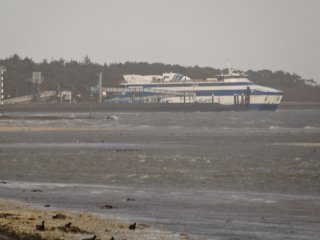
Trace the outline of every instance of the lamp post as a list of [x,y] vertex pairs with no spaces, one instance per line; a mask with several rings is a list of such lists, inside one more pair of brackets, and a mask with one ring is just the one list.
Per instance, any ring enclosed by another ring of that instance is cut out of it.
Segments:
[[90,120],[92,117],[92,105],[93,91],[93,87],[90,87]]
[[4,88],[3,79],[3,75],[6,70],[6,68],[4,66],[0,66],[0,70],[1,80],[0,86],[1,90],[0,89],[1,93],[1,115],[5,114],[4,113],[4,105],[3,101],[4,97]]

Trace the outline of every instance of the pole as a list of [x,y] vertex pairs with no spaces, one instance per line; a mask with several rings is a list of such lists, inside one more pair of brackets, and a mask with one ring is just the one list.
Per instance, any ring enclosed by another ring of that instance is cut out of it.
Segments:
[[103,103],[102,102],[102,72],[100,72],[99,75],[99,81],[98,85],[99,89],[98,88],[99,94],[99,104]]
[[38,80],[37,85],[37,97],[39,101],[40,99],[40,83]]
[[92,117],[92,97],[93,95],[92,90],[92,86],[90,89],[90,120]]
[[35,95],[35,81],[36,80],[32,79],[33,87],[33,100],[34,102],[36,98]]
[[1,115],[4,115],[4,101],[3,103],[4,97],[4,86],[3,75],[6,70],[6,69],[4,66],[0,66],[1,84],[0,82],[1,90]]
[[247,104],[247,110],[251,109],[250,108],[250,96],[251,90],[249,86],[248,85],[246,93],[247,97],[247,101],[246,106]]

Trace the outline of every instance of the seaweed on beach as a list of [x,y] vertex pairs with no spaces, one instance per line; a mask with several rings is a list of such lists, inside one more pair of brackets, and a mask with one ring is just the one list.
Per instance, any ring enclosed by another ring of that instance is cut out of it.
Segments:
[[[173,238],[173,234],[165,231],[158,231],[146,230],[144,225],[138,224],[136,226],[136,230],[132,232],[129,228],[129,224],[112,219],[105,219],[85,213],[78,213],[63,211],[56,211],[32,208],[30,205],[22,204],[15,204],[2,199],[0,199],[0,240],[3,235],[6,239],[13,240],[66,240],[70,239],[74,240],[93,239],[112,239],[116,234],[118,239],[139,239],[143,240],[152,238],[155,239],[162,239],[164,240]],[[157,238],[153,238],[156,234]]]
[[[72,223],[70,222],[68,223],[63,226],[58,227],[57,229],[66,233],[74,233],[89,234],[93,234],[93,232],[89,232],[85,230],[79,228],[79,227],[72,225]],[[55,230],[55,228],[52,229]]]

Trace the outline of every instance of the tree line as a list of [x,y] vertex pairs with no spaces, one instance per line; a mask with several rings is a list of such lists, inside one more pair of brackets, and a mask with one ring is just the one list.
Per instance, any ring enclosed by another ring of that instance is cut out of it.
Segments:
[[[208,67],[172,65],[160,63],[133,62],[102,64],[95,63],[87,56],[81,61],[58,59],[52,59],[49,61],[45,59],[41,62],[37,63],[30,58],[22,58],[16,54],[4,59],[0,59],[0,65],[6,66],[4,96],[16,97],[31,94],[33,90],[32,77],[32,72],[36,71],[41,72],[44,79],[43,83],[40,85],[41,91],[58,90],[58,85],[60,90],[68,90],[75,94],[81,94],[84,100],[88,100],[90,95],[90,87],[98,84],[98,74],[102,72],[103,87],[113,87],[118,86],[121,81],[124,81],[123,74],[160,75],[165,72],[174,72],[183,74],[193,79],[202,79],[211,78],[219,74],[226,73],[228,69],[219,69]],[[320,101],[320,88],[307,86],[304,79],[299,75],[281,71],[262,70],[258,71],[250,70],[246,72],[250,80],[258,84],[283,90],[285,94],[285,100],[292,101]],[[309,82],[313,82],[312,78]]]

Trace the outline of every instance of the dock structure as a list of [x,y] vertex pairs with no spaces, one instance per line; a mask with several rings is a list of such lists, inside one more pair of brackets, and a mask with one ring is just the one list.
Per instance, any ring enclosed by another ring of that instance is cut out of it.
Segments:
[[250,100],[251,90],[249,86],[246,89],[245,95],[244,93],[240,94],[234,94],[234,109],[237,110],[249,110],[250,108]]
[[[34,99],[34,95],[24,95],[26,96],[22,96],[13,98],[8,98],[4,100],[3,99],[4,104],[8,104],[25,103],[30,102]],[[47,100],[51,98],[56,96],[57,95],[56,91],[45,91],[41,93],[40,92],[39,99],[42,100]]]

